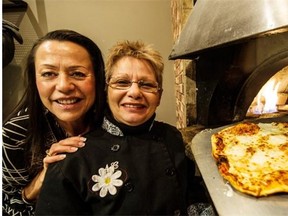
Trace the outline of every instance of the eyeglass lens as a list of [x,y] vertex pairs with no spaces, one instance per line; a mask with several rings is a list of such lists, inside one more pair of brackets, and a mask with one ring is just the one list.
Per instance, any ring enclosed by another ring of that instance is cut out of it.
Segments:
[[149,92],[156,92],[159,90],[158,85],[158,83],[150,80],[146,80],[132,81],[125,79],[111,79],[109,83],[107,84],[111,87],[116,89],[125,90],[129,89],[132,85],[133,83],[137,83],[139,88],[144,91]]

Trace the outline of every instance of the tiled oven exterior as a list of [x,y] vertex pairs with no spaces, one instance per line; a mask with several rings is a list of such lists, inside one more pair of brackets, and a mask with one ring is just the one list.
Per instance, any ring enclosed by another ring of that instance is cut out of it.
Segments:
[[[288,65],[288,34],[288,28],[281,32],[273,32],[263,35],[254,36],[248,39],[242,39],[234,43],[228,44],[211,49],[206,49],[190,58],[189,54],[178,58],[173,58],[174,62],[176,91],[177,115],[177,128],[186,128],[194,125],[215,126],[220,126],[244,119],[249,106],[260,89],[275,73]],[[179,36],[189,18],[189,15],[195,6],[193,0],[171,0],[173,30],[175,43],[179,41]],[[185,38],[184,44],[190,44],[186,42],[191,38]],[[282,20],[280,25],[287,25]],[[275,13],[275,9],[271,9],[271,13]],[[255,6],[262,7],[258,2]],[[239,31],[236,26],[234,31]],[[212,32],[214,29],[208,30]],[[264,21],[260,19],[259,22]],[[288,19],[286,22],[288,26]]]
[[[176,106],[176,112],[177,120],[176,124],[177,128],[185,128],[188,126],[195,124],[196,120],[196,81],[192,74],[194,65],[192,60],[188,60],[178,59],[174,61],[175,84]],[[176,41],[180,34],[183,27],[186,22],[189,15],[194,5],[192,0],[171,0],[172,27],[174,41]]]

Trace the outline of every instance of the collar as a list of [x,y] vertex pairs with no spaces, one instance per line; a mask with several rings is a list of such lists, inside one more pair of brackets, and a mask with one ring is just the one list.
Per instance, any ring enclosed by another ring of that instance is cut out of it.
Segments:
[[106,111],[105,114],[104,119],[102,124],[102,128],[109,133],[116,136],[133,135],[146,133],[150,131],[152,131],[151,130],[153,126],[156,114],[154,113],[152,117],[149,120],[142,124],[137,126],[130,126],[119,122],[115,120],[115,119],[111,113],[110,111]]

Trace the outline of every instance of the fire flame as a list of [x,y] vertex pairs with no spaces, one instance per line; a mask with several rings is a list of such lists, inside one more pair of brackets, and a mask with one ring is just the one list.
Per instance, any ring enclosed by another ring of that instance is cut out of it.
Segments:
[[[265,99],[265,103],[263,111],[265,113],[270,113],[277,112],[277,103],[278,97],[277,95],[280,82],[275,85],[275,81],[273,79],[272,81],[267,83],[263,88],[264,88],[262,94]],[[261,90],[260,91],[261,93]]]
[[[277,95],[280,83],[275,83],[275,80],[270,80],[263,86],[257,95],[254,100],[256,103],[256,105],[250,107],[249,112],[253,113],[254,114],[273,113],[278,111],[277,106],[278,95]],[[254,104],[254,103],[255,102],[251,103]]]

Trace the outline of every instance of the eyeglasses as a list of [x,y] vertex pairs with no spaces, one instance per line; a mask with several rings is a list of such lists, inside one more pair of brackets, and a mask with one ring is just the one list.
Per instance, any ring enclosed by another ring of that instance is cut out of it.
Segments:
[[127,90],[131,87],[133,83],[137,83],[140,90],[150,93],[157,93],[160,89],[158,83],[154,81],[148,80],[131,81],[127,79],[117,78],[111,78],[111,79],[107,85],[114,89],[123,90]]

